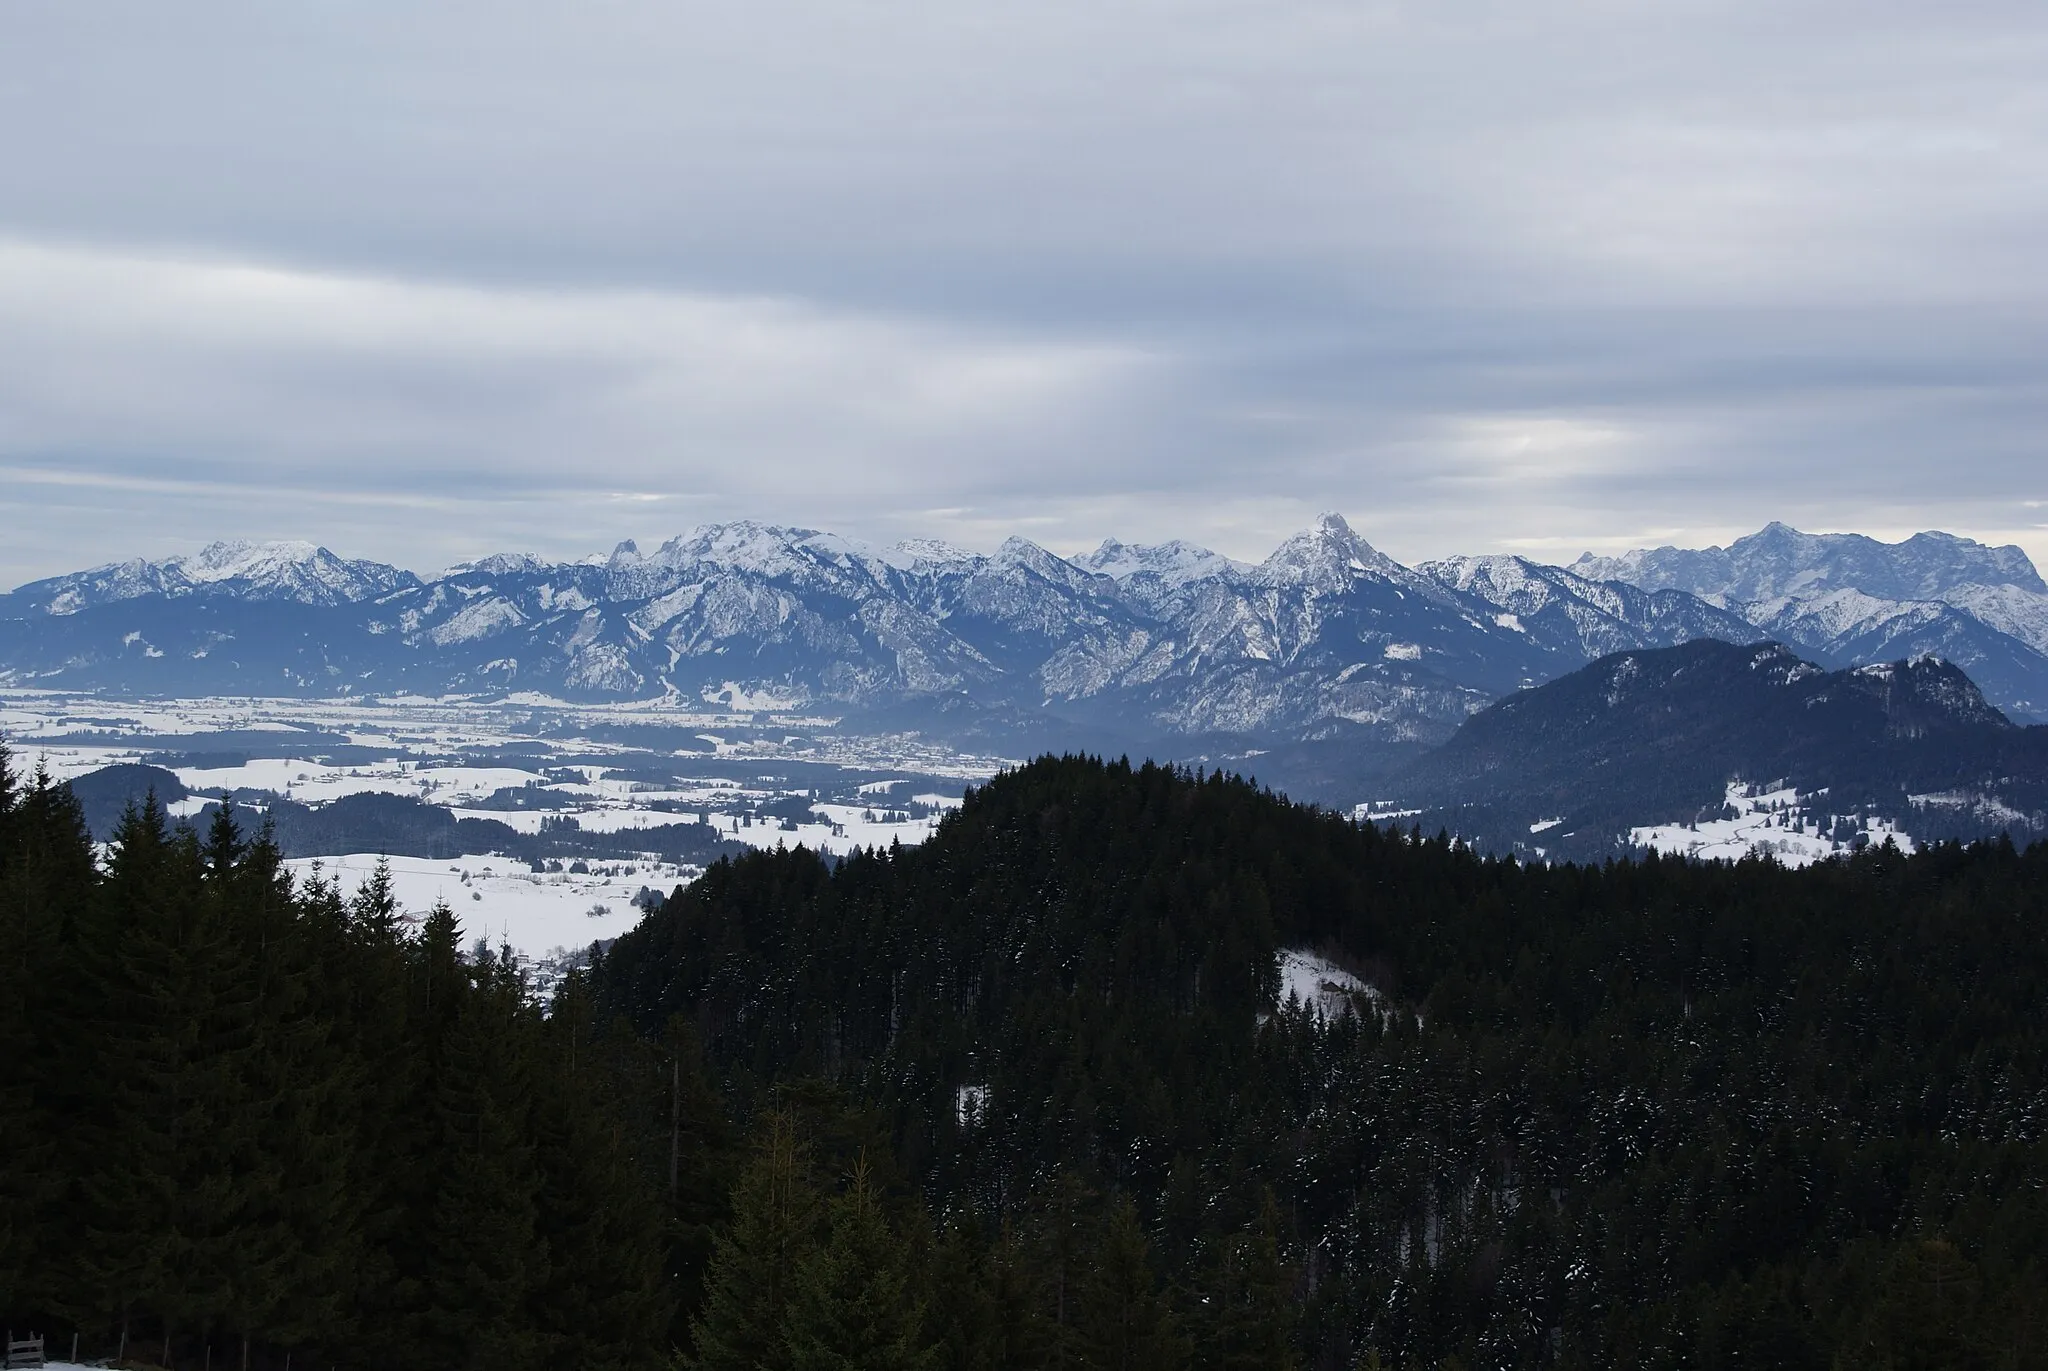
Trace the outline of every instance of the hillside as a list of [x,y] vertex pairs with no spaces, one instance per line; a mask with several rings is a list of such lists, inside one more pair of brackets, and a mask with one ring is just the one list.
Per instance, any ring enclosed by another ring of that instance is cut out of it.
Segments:
[[1745,647],[1704,640],[1673,648],[1615,654],[1561,679],[1509,697],[1470,719],[1451,740],[1385,781],[1390,796],[1489,849],[1598,857],[1614,852],[1632,828],[1717,819],[1727,805],[1730,782],[1783,787],[1803,795],[1806,820],[1830,831],[1849,817],[1881,816],[1923,840],[2010,831],[2020,842],[2048,832],[2048,727],[2018,727],[1988,705],[1969,677],[1948,662],[1922,659],[1829,672],[1776,643]]
[[[613,946],[594,970],[597,997],[653,1032],[678,1013],[696,1027],[719,1085],[745,1114],[803,1076],[822,1076],[874,1106],[901,1162],[941,1212],[1021,1227],[1025,1271],[1057,1176],[1133,1201],[1167,1289],[1186,1291],[1186,1327],[1199,1331],[1231,1235],[1258,1231],[1266,1194],[1278,1204],[1304,1364],[1437,1366],[1446,1355],[1501,1366],[1827,1365],[1833,1355],[1880,1352],[1920,1261],[1967,1252],[1982,1328],[2018,1317],[2021,1269],[2043,1251],[2041,1100],[2040,1011],[2048,1005],[2048,848],[1871,856],[1799,873],[1760,864],[1527,868],[1282,803],[1235,780],[1049,758],[979,789],[928,843],[826,866],[798,851],[722,864]],[[1279,952],[1372,984],[1377,1008],[1326,1018],[1280,1011]]]
[[20,970],[0,1008],[12,1127],[0,1133],[0,1307],[17,1327],[80,1332],[85,1353],[197,1365],[246,1339],[257,1371],[297,1364],[380,1371],[571,1364],[607,1371],[779,1366],[786,1341],[885,1327],[893,1364],[945,1371],[1015,1368],[1566,1367],[2039,1366],[2048,1246],[2048,845],[1876,851],[1799,872],[1764,862],[1529,866],[1291,804],[1232,778],[1050,757],[977,788],[928,840],[827,863],[799,847],[722,861],[539,1001],[515,962],[465,943],[458,912],[440,905],[411,930],[386,883],[288,882],[275,849],[216,821],[204,837],[168,830],[154,807],[124,823],[101,869],[70,790],[41,778],[0,785],[0,958]]

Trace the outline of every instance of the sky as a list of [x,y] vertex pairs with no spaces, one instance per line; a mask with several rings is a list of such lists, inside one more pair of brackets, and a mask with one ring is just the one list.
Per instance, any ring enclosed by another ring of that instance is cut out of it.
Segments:
[[870,0],[183,3],[10,0],[0,26],[0,584],[231,537],[305,539],[424,571],[506,549],[572,558],[741,516],[886,542],[922,535],[986,550],[1015,533],[1061,551],[1182,536],[1253,560],[1327,509],[1398,559],[1506,550],[1553,561],[1644,545],[1722,543],[1771,521],[1894,538],[1932,527],[2048,553],[2048,6],[2014,0],[1311,2],[1304,0],[1082,0],[889,6]]

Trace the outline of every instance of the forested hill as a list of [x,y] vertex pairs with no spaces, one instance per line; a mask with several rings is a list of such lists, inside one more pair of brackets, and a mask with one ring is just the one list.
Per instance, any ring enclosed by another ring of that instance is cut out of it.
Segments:
[[1948,661],[1920,658],[1830,672],[1774,642],[1743,646],[1703,639],[1668,649],[1615,653],[1561,679],[1509,696],[1467,720],[1450,741],[1384,782],[1390,794],[1489,851],[1527,851],[1540,844],[1549,855],[1598,860],[1623,850],[1631,827],[1719,818],[1731,780],[1796,789],[1816,815],[1881,815],[1919,839],[1972,839],[2009,831],[2020,843],[2048,834],[2048,726],[2018,727],[1989,705],[1970,678]]
[[[286,879],[274,841],[217,810],[203,839],[147,806],[126,816],[99,862],[72,792],[40,776],[16,786],[0,757],[0,1318],[128,1363],[402,1371],[728,1371],[1447,1367],[2042,1367],[2048,1343],[2048,846],[1880,850],[1803,870],[1674,862],[1529,868],[1288,804],[1237,780],[1072,758],[1042,760],[976,790],[927,844],[828,864],[800,849],[722,862],[542,1004],[506,956],[470,956],[447,908],[409,928],[379,881],[355,893]],[[1333,1014],[1276,1003],[1280,951],[1320,954],[1318,978],[1371,982]]]
[[[1024,1282],[1019,1329],[1054,1320],[1045,1214],[1066,1212],[1068,1187],[1131,1202],[1157,1287],[1200,1349],[1243,1282],[1244,1236],[1272,1225],[1288,1297],[1262,1315],[1305,1365],[1474,1365],[2042,1365],[2048,1284],[2048,847],[1886,851],[1795,873],[1767,863],[1528,867],[1284,803],[1237,780],[1069,758],[1041,760],[979,789],[927,844],[826,865],[805,851],[754,855],[714,869],[612,948],[596,970],[595,994],[651,1031],[677,1012],[691,1018],[737,1114],[757,1112],[774,1084],[823,1075],[879,1109],[903,1165],[942,1214],[975,1214],[999,1239],[994,1269]],[[1280,948],[1315,949],[1379,987],[1382,1007],[1328,1021],[1274,1010]]]

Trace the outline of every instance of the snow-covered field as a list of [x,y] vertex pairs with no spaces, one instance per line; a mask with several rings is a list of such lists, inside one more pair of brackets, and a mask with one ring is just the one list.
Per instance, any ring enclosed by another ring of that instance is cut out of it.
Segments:
[[338,881],[344,895],[352,895],[382,861],[388,861],[397,902],[409,921],[418,922],[438,901],[446,901],[461,923],[465,947],[480,939],[491,946],[507,945],[533,959],[577,950],[630,929],[643,915],[631,902],[643,886],[666,897],[676,886],[700,873],[697,868],[657,862],[593,862],[588,873],[533,872],[523,863],[487,854],[441,859],[354,854],[340,857],[292,859],[286,864],[301,881],[313,878]]
[[[1004,763],[999,758],[971,758],[912,739],[787,737],[788,746],[735,732],[736,716],[656,706],[573,707],[532,697],[490,703],[418,699],[118,701],[90,695],[0,691],[0,733],[20,770],[42,765],[60,780],[157,756],[195,795],[169,806],[174,818],[195,815],[213,795],[234,794],[258,809],[271,794],[316,807],[362,792],[403,795],[532,835],[548,821],[571,821],[585,832],[610,834],[703,821],[730,839],[758,848],[803,846],[832,854],[924,841],[959,800],[959,782],[983,779]],[[643,884],[664,895],[698,870],[659,861],[589,859],[590,873],[536,872],[508,857],[476,854],[448,861],[396,856],[389,860],[401,906],[416,916],[445,898],[463,921],[466,942],[479,937],[537,959],[618,935],[641,917],[630,901]],[[691,728],[699,748],[665,753],[611,742],[607,729],[622,723]],[[290,862],[302,879],[317,868],[352,893],[379,858],[365,853]],[[275,740],[262,745],[226,746],[221,736]],[[803,786],[789,780],[789,763],[803,763]],[[514,765],[501,761],[503,748],[521,752]],[[834,771],[855,774],[834,787]],[[244,754],[212,760],[205,751]]]
[[1889,839],[1904,851],[1915,851],[1914,839],[1888,821],[1867,815],[1852,815],[1846,832],[1834,826],[1824,791],[1805,795],[1791,789],[1763,790],[1736,780],[1726,787],[1726,804],[1736,811],[1736,817],[1704,821],[1693,827],[1677,824],[1636,827],[1629,832],[1629,843],[1661,852],[1709,859],[1737,860],[1754,852],[1767,853],[1786,866],[1802,866],[1850,851],[1861,841],[1876,846]]
[[[909,734],[864,735],[838,732],[836,717],[777,713],[765,728],[763,714],[683,707],[676,699],[584,705],[528,694],[486,699],[397,696],[327,699],[217,697],[128,701],[89,693],[0,689],[0,736],[25,755],[48,751],[55,771],[63,760],[79,771],[134,758],[144,744],[157,745],[162,738],[229,732],[315,732],[342,736],[352,744],[412,755],[535,744],[628,756],[643,749],[603,738],[604,731],[635,727],[693,731],[709,755],[725,759],[805,762],[849,769],[890,770],[960,781],[981,780],[1017,760],[965,752]],[[97,735],[87,746],[62,740],[80,733]],[[137,746],[122,747],[124,736],[135,737]]]

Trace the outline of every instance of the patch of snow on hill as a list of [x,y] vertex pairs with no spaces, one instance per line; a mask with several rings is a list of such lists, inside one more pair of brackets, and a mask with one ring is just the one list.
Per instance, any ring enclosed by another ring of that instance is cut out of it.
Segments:
[[1956,811],[1970,814],[1985,822],[1993,824],[2029,824],[2039,822],[2039,817],[2014,808],[1994,795],[1964,790],[1909,795],[1907,800],[1917,808]]
[[1321,1019],[1332,1020],[1356,1012],[1359,996],[1378,1009],[1381,996],[1376,989],[1324,957],[1303,949],[1284,949],[1277,954],[1281,982],[1277,1001],[1283,1005],[1292,999],[1312,1008]]
[[1726,804],[1736,817],[1701,821],[1696,827],[1674,824],[1632,827],[1627,838],[1633,846],[1706,860],[1737,860],[1753,854],[1767,854],[1785,866],[1800,867],[1889,840],[1906,852],[1914,851],[1917,845],[1909,835],[1888,820],[1862,814],[1841,816],[1847,824],[1835,824],[1835,816],[1809,812],[1809,802],[1825,800],[1825,791],[1808,797],[1791,788],[1762,791],[1737,779],[1726,786]]

